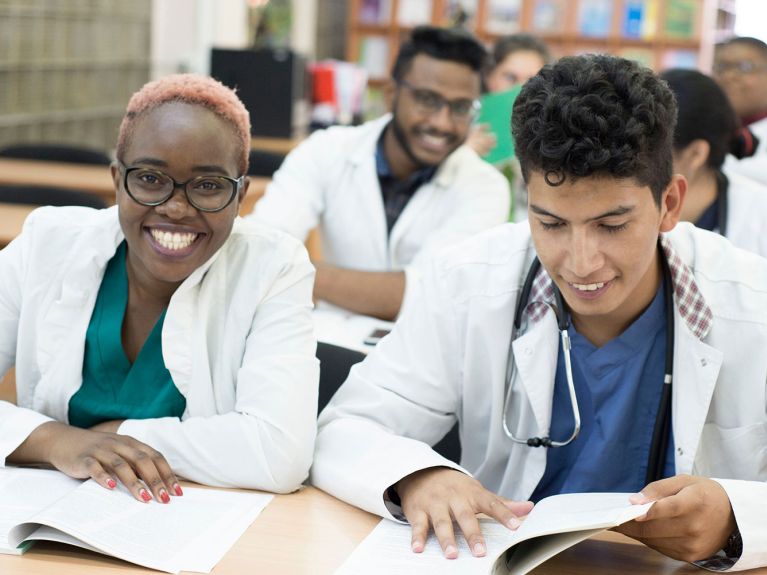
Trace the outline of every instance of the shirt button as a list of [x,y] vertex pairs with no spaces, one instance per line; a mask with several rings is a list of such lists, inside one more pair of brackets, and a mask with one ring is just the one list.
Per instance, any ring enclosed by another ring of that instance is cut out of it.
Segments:
[[701,358],[700,362],[702,367],[706,367],[707,366],[707,362],[706,358]]
[[677,451],[678,455],[682,456],[684,455],[684,451],[683,448],[679,447],[678,446]]
[[525,355],[530,356],[533,354],[533,351],[531,347],[526,347],[524,351]]

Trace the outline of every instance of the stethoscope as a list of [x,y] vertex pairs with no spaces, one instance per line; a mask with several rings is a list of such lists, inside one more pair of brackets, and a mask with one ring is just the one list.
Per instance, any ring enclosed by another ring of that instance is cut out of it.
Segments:
[[[513,343],[521,329],[522,315],[528,303],[533,284],[541,266],[540,260],[536,257],[531,264],[520,295],[516,303],[514,321],[507,365],[506,388],[503,410],[503,430],[507,437],[516,443],[534,447],[560,447],[570,444],[579,435],[581,428],[581,418],[573,380],[571,358],[571,343],[568,331],[571,324],[570,314],[560,291],[552,281],[555,300],[553,308],[555,313],[563,350],[566,377],[574,422],[573,431],[565,441],[556,441],[547,436],[543,437],[518,438],[509,428],[507,418],[516,366],[513,351]],[[646,484],[662,478],[668,444],[671,419],[671,396],[673,372],[674,334],[674,314],[671,275],[667,259],[659,244],[659,250],[664,281],[666,328],[666,340],[663,388],[654,426],[646,478]]]

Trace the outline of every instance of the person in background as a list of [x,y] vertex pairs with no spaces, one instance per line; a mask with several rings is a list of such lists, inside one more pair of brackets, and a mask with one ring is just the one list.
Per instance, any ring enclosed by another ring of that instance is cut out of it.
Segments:
[[[534,503],[551,494],[581,492],[627,492],[627,503],[655,502],[645,515],[617,529],[666,555],[714,569],[744,569],[767,565],[767,452],[764,439],[767,428],[767,260],[733,246],[724,237],[678,222],[687,188],[684,177],[673,173],[672,150],[676,105],[668,85],[635,61],[604,55],[586,55],[559,59],[525,84],[513,107],[512,130],[529,193],[529,223],[507,224],[477,235],[440,256],[424,274],[392,332],[357,366],[321,414],[311,482],[329,493],[383,517],[411,523],[410,550],[422,553],[431,529],[448,559],[458,557],[457,531],[461,531],[473,556],[488,552],[476,515],[482,512],[514,530]],[[460,466],[440,456],[431,447],[458,421],[462,448]]]
[[249,114],[234,92],[209,77],[177,74],[149,83],[131,97],[120,130],[112,172],[117,206],[104,210],[42,207],[29,216],[19,237],[0,252],[0,372],[15,366],[18,405],[0,401],[0,464],[47,464],[75,478],[91,478],[111,490],[121,481],[139,501],[170,502],[170,495],[182,495],[179,476],[204,484],[286,492],[297,489],[309,472],[316,430],[318,371],[311,314],[313,270],[303,245],[282,232],[244,222],[236,216],[248,188],[247,169],[250,135]]
[[[485,85],[488,92],[500,92],[512,89],[523,84],[537,73],[545,65],[552,61],[551,54],[546,44],[539,38],[529,34],[519,33],[503,37],[496,41],[492,53],[492,60],[489,72],[485,76]],[[477,125],[472,131],[467,142],[479,155],[484,156],[495,146],[496,138],[485,126]]]
[[747,127],[758,139],[754,156],[737,162],[734,158],[728,158],[726,166],[734,171],[767,185],[767,44],[759,39],[748,37],[736,37],[716,45],[713,70],[714,77],[724,90],[743,126]]
[[419,267],[446,246],[505,221],[509,210],[510,192],[505,178],[463,144],[478,109],[482,71],[487,54],[477,40],[465,32],[425,26],[415,28],[397,56],[385,93],[391,114],[357,127],[335,127],[315,133],[288,155],[251,217],[284,230],[304,241],[311,230],[319,225],[323,260],[316,263],[315,299],[361,314],[390,320],[397,317],[403,301],[415,283]]
[[696,70],[673,69],[662,72],[660,77],[667,82],[677,100],[678,113],[674,136],[674,171],[685,176],[688,183],[688,190],[681,212],[681,220],[692,222],[698,227],[722,234],[739,247],[767,256],[767,234],[763,233],[767,217],[767,187],[723,166],[727,153],[738,159],[753,155],[752,136],[740,124],[725,94],[713,79]]

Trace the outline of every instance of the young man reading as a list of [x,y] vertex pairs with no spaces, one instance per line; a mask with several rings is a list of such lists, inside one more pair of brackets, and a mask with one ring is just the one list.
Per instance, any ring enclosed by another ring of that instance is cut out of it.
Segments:
[[[545,68],[525,85],[513,108],[513,134],[529,193],[529,223],[504,225],[477,236],[440,257],[422,277],[392,334],[353,372],[321,416],[311,482],[334,495],[384,517],[406,519],[412,526],[412,550],[420,552],[432,527],[447,557],[456,557],[459,530],[476,556],[486,549],[475,515],[481,511],[514,529],[535,502],[548,495],[569,492],[636,492],[632,502],[657,501],[645,517],[622,526],[620,530],[669,556],[711,567],[743,569],[767,564],[767,485],[767,423],[765,387],[767,372],[767,261],[732,247],[724,238],[677,222],[687,186],[684,177],[672,174],[672,140],[676,110],[671,90],[651,72],[625,59],[594,55],[566,58]],[[458,420],[463,449],[460,467],[439,456],[430,447]],[[582,424],[576,434],[575,411]],[[578,408],[569,398],[573,388]]]
[[289,155],[276,173],[263,199],[257,203],[254,217],[282,229],[304,241],[310,230],[319,226],[324,261],[316,263],[315,298],[357,313],[394,320],[421,264],[445,246],[508,220],[511,194],[505,179],[463,143],[479,108],[480,78],[486,59],[485,49],[470,35],[457,31],[419,26],[401,48],[384,92],[391,114],[358,127],[338,127],[316,133]]

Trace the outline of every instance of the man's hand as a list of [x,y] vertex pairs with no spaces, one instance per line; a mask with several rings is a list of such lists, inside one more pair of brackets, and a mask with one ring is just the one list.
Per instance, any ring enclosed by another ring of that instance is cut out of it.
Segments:
[[656,501],[646,515],[614,529],[672,558],[690,562],[706,559],[713,556],[725,546],[729,536],[737,528],[729,497],[720,484],[710,479],[686,475],[679,475],[674,477],[654,482],[645,487],[641,493],[631,498],[632,503],[639,504]]
[[101,485],[109,489],[116,487],[116,480],[124,484],[138,501],[148,502],[153,498],[163,503],[170,503],[170,495],[183,495],[177,479],[170,466],[162,455],[151,447],[129,436],[112,433],[82,429],[56,422],[48,422],[35,429],[29,436],[7,459],[14,463],[46,463],[74,478],[92,478]]
[[431,525],[447,559],[457,558],[458,552],[452,521],[457,522],[474,556],[485,556],[486,547],[476,514],[484,513],[511,529],[516,529],[520,524],[520,517],[528,514],[534,505],[530,502],[514,502],[498,496],[487,490],[476,480],[459,471],[441,467],[435,467],[416,472],[399,481],[396,488],[402,503],[402,509],[412,528],[411,549],[418,554],[423,551]]

